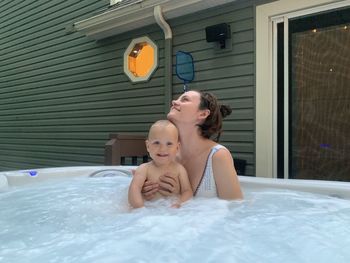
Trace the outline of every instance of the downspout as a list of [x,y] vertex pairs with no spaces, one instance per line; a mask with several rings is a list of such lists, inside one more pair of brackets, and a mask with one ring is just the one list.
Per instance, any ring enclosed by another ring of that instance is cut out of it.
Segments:
[[160,26],[164,33],[165,38],[164,53],[164,59],[165,63],[164,68],[164,84],[165,88],[164,93],[164,113],[167,114],[169,110],[171,101],[172,99],[172,31],[169,25],[165,20],[162,13],[161,6],[160,7],[159,5],[154,7],[154,16],[157,23]]

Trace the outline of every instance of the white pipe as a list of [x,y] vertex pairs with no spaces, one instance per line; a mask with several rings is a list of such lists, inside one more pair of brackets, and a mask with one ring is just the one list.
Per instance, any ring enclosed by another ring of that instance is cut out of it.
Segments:
[[154,7],[154,16],[157,23],[162,29],[164,33],[165,37],[165,39],[172,39],[172,31],[169,25],[165,20],[162,13],[161,6],[160,7],[159,5]]
[[172,91],[173,93],[172,84],[172,31],[169,25],[165,20],[163,16],[161,7],[159,5],[154,7],[154,16],[157,23],[161,28],[163,30],[165,39],[164,42],[164,98],[164,111],[165,117],[167,113],[168,113],[170,104],[172,99]]

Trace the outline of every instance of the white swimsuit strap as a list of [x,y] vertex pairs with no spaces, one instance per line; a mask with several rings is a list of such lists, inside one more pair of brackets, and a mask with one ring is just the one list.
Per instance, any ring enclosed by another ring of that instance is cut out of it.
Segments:
[[196,197],[197,196],[206,196],[208,197],[217,196],[217,193],[215,180],[213,175],[212,164],[212,156],[220,149],[225,147],[221,145],[218,144],[213,147],[212,148],[208,156],[207,162],[200,182],[195,192]]

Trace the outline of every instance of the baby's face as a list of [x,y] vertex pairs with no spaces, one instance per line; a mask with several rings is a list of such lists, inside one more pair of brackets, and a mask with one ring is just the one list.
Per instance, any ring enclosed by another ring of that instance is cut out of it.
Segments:
[[175,160],[179,145],[178,138],[178,132],[175,126],[171,125],[165,126],[157,126],[153,127],[149,135],[148,139],[146,143],[148,152],[153,160],[156,164],[166,164],[170,162]]

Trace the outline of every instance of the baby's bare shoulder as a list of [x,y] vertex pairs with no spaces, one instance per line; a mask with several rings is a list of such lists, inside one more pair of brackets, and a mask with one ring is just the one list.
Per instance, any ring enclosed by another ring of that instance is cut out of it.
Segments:
[[136,169],[136,171],[141,171],[142,172],[147,170],[149,166],[149,163],[143,163],[139,165]]
[[185,172],[186,172],[186,170],[183,165],[177,162],[175,162],[174,165],[174,170],[175,170],[179,173],[177,174],[181,174]]

